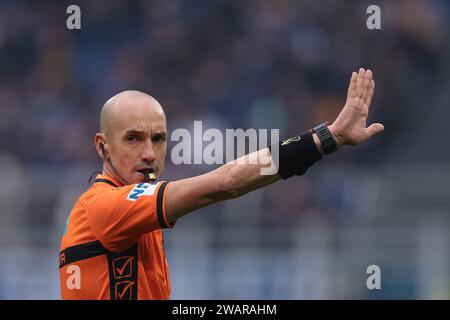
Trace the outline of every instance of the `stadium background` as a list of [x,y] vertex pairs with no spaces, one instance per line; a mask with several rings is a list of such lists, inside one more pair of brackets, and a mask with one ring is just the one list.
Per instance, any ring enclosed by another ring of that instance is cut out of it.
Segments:
[[[385,133],[356,149],[348,147],[315,166],[306,176],[270,186],[240,199],[205,208],[180,220],[174,230],[164,231],[172,281],[172,298],[240,299],[403,298],[450,298],[449,177],[448,119],[450,115],[449,15],[450,3],[444,0],[370,1],[236,1],[214,0],[111,1],[0,1],[0,299],[59,299],[58,254],[63,227],[74,201],[87,187],[88,177],[100,163],[94,150],[93,137],[97,129],[100,107],[107,98],[122,90],[132,88],[153,94],[165,108],[170,129],[191,127],[194,120],[203,120],[204,127],[229,128],[279,128],[283,137],[297,134],[320,122],[334,118],[344,101],[350,72],[363,65],[374,70],[377,87],[369,120],[385,123]],[[211,170],[214,166],[171,164],[169,152],[164,179],[179,179]],[[366,7],[372,3],[381,6],[382,30],[371,31],[366,28]],[[366,268],[373,263],[381,267],[382,290],[369,291],[366,287]],[[82,30],[66,30],[66,7],[70,4],[80,5]]]

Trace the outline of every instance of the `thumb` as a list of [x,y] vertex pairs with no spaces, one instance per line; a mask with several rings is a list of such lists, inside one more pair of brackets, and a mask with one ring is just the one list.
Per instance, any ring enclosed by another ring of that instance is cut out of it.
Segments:
[[380,123],[372,123],[367,129],[367,130],[369,137],[371,137],[377,134],[382,132],[384,130],[384,126]]

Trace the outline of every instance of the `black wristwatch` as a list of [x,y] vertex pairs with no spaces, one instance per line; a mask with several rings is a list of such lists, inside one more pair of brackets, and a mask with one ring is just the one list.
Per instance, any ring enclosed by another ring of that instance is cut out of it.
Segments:
[[328,121],[317,126],[310,130],[312,133],[316,133],[321,143],[321,147],[323,151],[326,155],[331,153],[337,150],[337,144],[333,137],[332,136],[330,131],[327,127],[332,123]]

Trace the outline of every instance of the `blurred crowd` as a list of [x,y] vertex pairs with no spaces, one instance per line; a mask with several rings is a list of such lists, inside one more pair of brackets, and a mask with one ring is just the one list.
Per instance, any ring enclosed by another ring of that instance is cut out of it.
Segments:
[[[381,1],[381,30],[368,30],[366,24],[368,3],[357,1],[291,1],[238,1],[206,0],[193,2],[185,0],[134,1],[112,0],[106,3],[99,1],[78,1],[81,12],[81,30],[66,29],[67,3],[50,1],[1,1],[0,9],[0,151],[9,161],[22,166],[49,166],[56,168],[85,165],[93,170],[100,162],[93,143],[101,107],[108,98],[123,90],[136,89],[149,93],[159,100],[167,114],[169,131],[179,127],[191,129],[194,120],[202,120],[204,128],[278,128],[282,137],[296,135],[321,122],[334,119],[345,101],[346,91],[351,72],[361,66],[373,69],[377,86],[369,121],[383,122],[386,128],[382,138],[377,138],[351,152],[339,152],[328,164],[347,164],[434,163],[445,162],[450,152],[437,144],[429,144],[435,135],[445,134],[445,126],[436,125],[450,113],[449,108],[442,107],[449,83],[448,1]],[[165,179],[179,179],[212,169],[207,166],[173,165],[170,160],[170,147],[174,144],[169,144]],[[296,192],[286,185],[280,187],[283,193]]]
[[[104,101],[119,91],[130,89],[142,90],[155,96],[165,108],[168,118],[169,129],[192,125],[193,120],[211,121],[211,126],[234,128],[279,128],[283,137],[305,130],[317,123],[334,118],[345,101],[346,89],[351,72],[361,66],[374,69],[377,89],[370,120],[384,122],[387,131],[383,142],[374,142],[361,152],[347,154],[345,161],[389,161],[394,154],[380,156],[381,151],[394,149],[396,134],[409,129],[413,121],[425,121],[423,114],[432,111],[431,100],[442,81],[449,81],[443,69],[448,56],[448,1],[410,1],[381,2],[382,29],[373,31],[366,28],[366,2],[323,0],[319,5],[314,1],[240,1],[204,0],[193,3],[185,0],[163,1],[133,1],[111,0],[106,3],[99,1],[78,1],[81,11],[81,30],[70,31],[66,27],[66,3],[50,1],[1,1],[0,6],[0,149],[15,156],[21,163],[58,165],[81,164],[97,165],[98,158],[93,147],[93,135],[98,129],[99,111]],[[412,104],[428,102],[417,108]]]

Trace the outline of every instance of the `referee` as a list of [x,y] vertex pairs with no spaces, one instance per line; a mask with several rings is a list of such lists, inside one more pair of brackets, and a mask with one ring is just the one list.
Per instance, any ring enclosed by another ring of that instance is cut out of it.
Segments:
[[[172,182],[158,181],[163,172],[167,148],[167,130],[165,114],[160,104],[149,95],[136,91],[121,92],[106,102],[102,109],[100,119],[100,132],[95,135],[95,147],[103,162],[103,173],[97,176],[95,182],[75,203],[66,224],[60,250],[60,280],[62,299],[102,299],[121,300],[144,299],[170,299],[170,283],[162,233],[162,228],[172,228],[178,219],[197,209],[217,202],[239,197],[251,191],[290,177],[303,174],[324,155],[334,152],[343,145],[358,145],[384,129],[383,124],[375,123],[367,127],[366,123],[375,87],[371,71],[361,68],[358,73],[353,72],[350,81],[346,103],[335,121],[316,126],[307,133],[280,142],[245,156],[245,161],[232,161],[206,174]],[[271,159],[277,164],[278,172],[273,175],[261,175],[262,163],[271,163]],[[278,148],[278,160],[272,159],[272,148]]]

